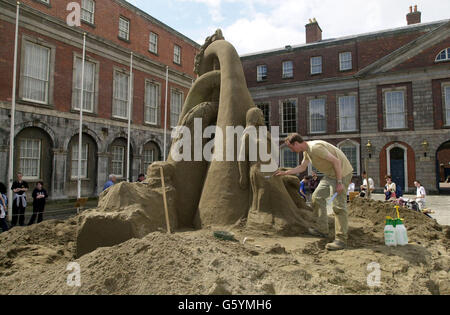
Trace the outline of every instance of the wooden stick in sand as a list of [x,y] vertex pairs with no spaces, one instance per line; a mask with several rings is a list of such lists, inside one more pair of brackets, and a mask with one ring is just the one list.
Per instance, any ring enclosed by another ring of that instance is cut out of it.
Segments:
[[166,222],[167,227],[167,231],[170,235],[171,234],[171,230],[170,225],[169,216],[167,203],[166,190],[164,178],[163,168],[161,166],[160,168],[161,180],[162,184],[163,194],[164,205]]

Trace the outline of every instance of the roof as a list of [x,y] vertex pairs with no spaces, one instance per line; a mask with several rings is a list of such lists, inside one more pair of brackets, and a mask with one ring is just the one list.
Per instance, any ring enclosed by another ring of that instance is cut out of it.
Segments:
[[287,52],[292,52],[297,50],[319,48],[323,46],[335,45],[344,43],[348,41],[357,40],[364,40],[383,36],[387,36],[415,31],[431,31],[449,22],[450,22],[450,18],[445,20],[437,21],[426,23],[415,24],[397,28],[393,28],[375,32],[364,33],[362,34],[322,40],[318,42],[303,44],[292,46],[286,46],[286,47],[246,54],[241,55],[241,59],[251,59],[261,57],[265,57],[273,55],[276,55]]

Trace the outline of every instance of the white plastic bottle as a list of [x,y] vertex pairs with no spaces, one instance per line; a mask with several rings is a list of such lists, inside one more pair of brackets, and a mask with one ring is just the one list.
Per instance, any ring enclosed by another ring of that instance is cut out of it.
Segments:
[[393,225],[393,220],[389,219],[387,219],[385,228],[384,232],[385,242],[386,246],[392,247],[396,247],[397,246],[397,242],[396,229]]
[[396,221],[396,226],[395,228],[397,241],[397,245],[402,246],[404,246],[408,244],[409,242],[407,232],[407,230],[403,223],[404,222],[400,219],[399,219],[397,220]]

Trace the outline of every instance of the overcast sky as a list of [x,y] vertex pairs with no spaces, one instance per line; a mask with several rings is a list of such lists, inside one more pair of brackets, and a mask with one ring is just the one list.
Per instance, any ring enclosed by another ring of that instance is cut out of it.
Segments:
[[301,44],[305,42],[305,26],[310,18],[316,18],[323,31],[323,39],[333,38],[404,26],[406,26],[406,15],[409,10],[409,6],[417,4],[422,16],[423,23],[446,19],[450,19],[450,0],[422,0],[414,2],[406,0],[252,0],[127,0],[131,3],[185,35],[203,45],[205,37],[212,34],[217,28],[221,28],[226,39],[234,45],[240,54],[244,54],[291,45]]

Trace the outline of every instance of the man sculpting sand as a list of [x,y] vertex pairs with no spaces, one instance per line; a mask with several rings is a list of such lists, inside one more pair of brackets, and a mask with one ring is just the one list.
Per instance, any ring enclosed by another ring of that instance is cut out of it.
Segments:
[[282,176],[299,174],[305,172],[310,163],[319,171],[325,175],[313,195],[312,198],[314,213],[317,217],[318,230],[310,228],[310,233],[316,236],[327,237],[329,232],[327,208],[326,199],[337,192],[337,196],[333,202],[333,209],[335,216],[335,227],[336,233],[334,242],[326,245],[327,250],[344,250],[347,244],[348,232],[348,218],[346,198],[346,189],[352,180],[353,168],[344,153],[336,147],[324,141],[312,141],[306,142],[299,134],[292,134],[286,140],[286,145],[290,148],[292,152],[298,153],[303,152],[304,156],[303,162],[299,166],[292,170],[286,171],[279,171],[274,175]]

